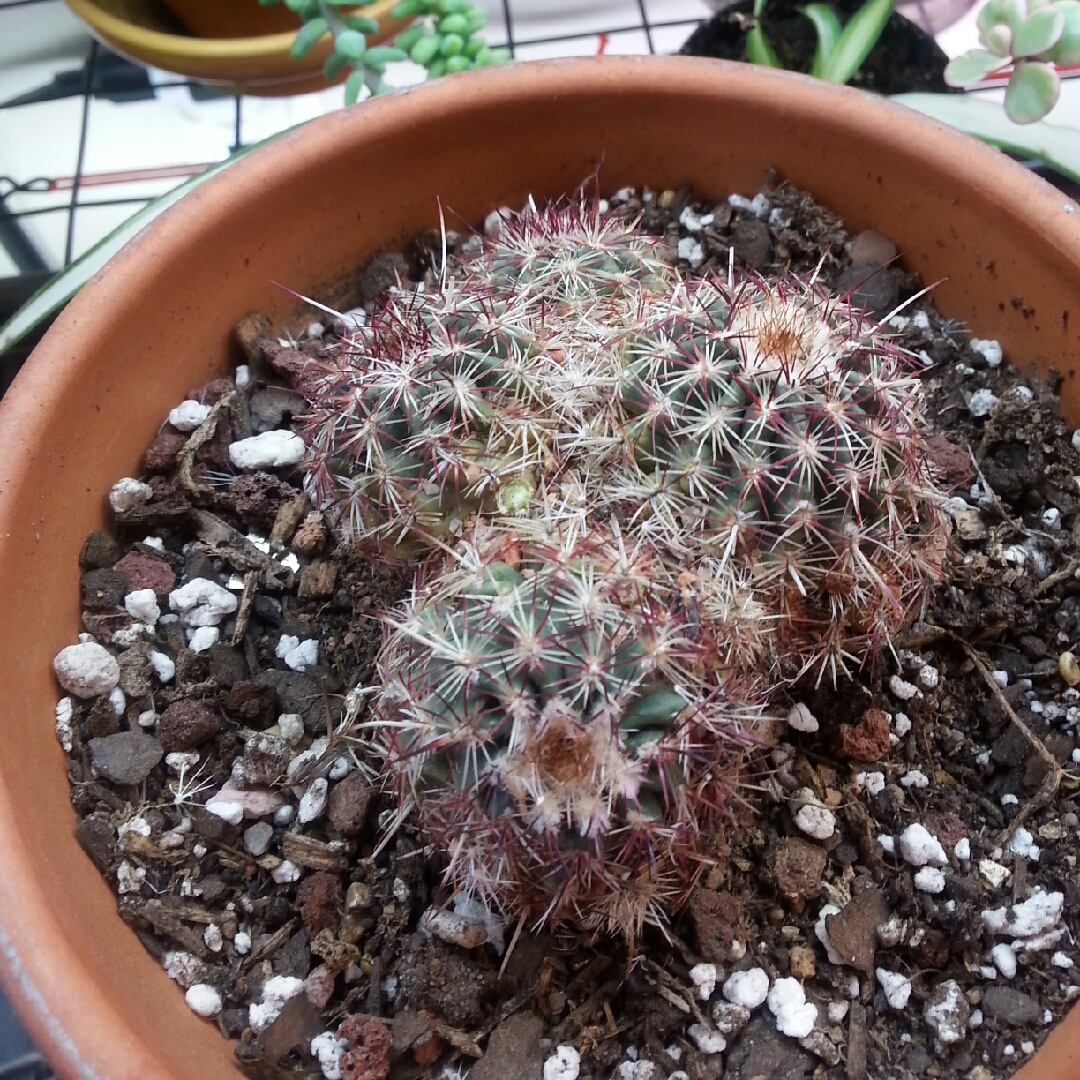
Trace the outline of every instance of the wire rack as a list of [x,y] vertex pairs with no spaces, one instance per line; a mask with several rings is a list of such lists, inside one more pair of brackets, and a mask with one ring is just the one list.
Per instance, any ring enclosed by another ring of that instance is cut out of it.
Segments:
[[[294,98],[225,97],[177,77],[136,67],[86,36],[79,54],[37,68],[36,82],[26,69],[16,78],[0,73],[0,274],[48,273],[68,264],[145,203],[241,147],[341,105],[341,87]],[[516,59],[609,53],[675,52],[709,11],[705,0],[489,0],[488,44],[506,46]],[[7,25],[32,13],[66,14],[59,0],[0,0],[0,42],[11,32]]]

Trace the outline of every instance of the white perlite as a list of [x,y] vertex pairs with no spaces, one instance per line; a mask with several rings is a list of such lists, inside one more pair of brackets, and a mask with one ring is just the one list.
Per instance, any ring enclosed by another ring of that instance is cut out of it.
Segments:
[[273,880],[279,884],[288,884],[299,880],[301,873],[300,869],[289,860],[283,860],[271,873]]
[[945,877],[941,870],[934,867],[924,866],[914,876],[914,882],[915,888],[923,892],[936,895],[944,891],[945,885]]
[[900,780],[900,785],[906,789],[914,788],[919,789],[924,789],[928,787],[930,782],[928,777],[919,769],[909,769]]
[[937,668],[930,665],[924,665],[919,671],[918,678],[919,685],[926,690],[932,690],[937,688],[940,678],[940,674]]
[[259,1034],[266,1030],[289,1000],[303,991],[305,983],[301,979],[288,976],[275,976],[266,981],[263,987],[263,1001],[249,1006],[249,1025],[254,1033]]
[[315,638],[301,641],[295,636],[283,634],[280,638],[275,651],[276,656],[284,661],[287,666],[296,671],[301,672],[305,671],[307,667],[316,665],[318,661],[318,642]]
[[888,684],[891,693],[900,700],[905,701],[910,700],[919,694],[918,687],[913,684],[908,682],[898,675],[891,675]]
[[298,823],[305,824],[312,822],[322,815],[327,805],[328,791],[328,781],[324,778],[316,778],[309,786],[300,800],[297,816]]
[[168,422],[180,432],[192,432],[202,425],[210,414],[211,407],[189,398],[168,413]]
[[162,962],[164,969],[168,976],[186,990],[201,981],[207,975],[207,967],[205,963],[188,952],[178,951],[167,951]]
[[74,705],[71,697],[65,697],[58,702],[55,709],[55,733],[65,752],[71,752],[73,745],[73,730],[72,725]]
[[787,724],[793,729],[801,732],[812,733],[819,731],[819,722],[805,704],[798,703],[791,708],[786,719]]
[[203,936],[204,943],[211,952],[217,953],[221,951],[224,943],[222,931],[217,924],[212,923],[206,926]]
[[1053,929],[1061,919],[1063,909],[1064,895],[1060,892],[1048,893],[1038,887],[1027,900],[1013,905],[1010,912],[1005,907],[982,911],[981,916],[984,926],[993,933],[1006,934],[1025,939],[1034,938]]
[[299,464],[304,458],[306,448],[303,439],[293,432],[282,430],[272,430],[229,444],[229,458],[236,469],[255,470],[273,468],[280,468]]
[[987,416],[998,403],[999,399],[989,388],[984,388],[974,392],[968,402],[968,409],[972,416],[978,418]]
[[1012,853],[1035,862],[1039,860],[1041,849],[1034,841],[1034,836],[1025,828],[1019,826],[1007,844],[1007,850]]
[[1017,959],[1014,951],[1007,943],[998,943],[991,951],[991,958],[995,966],[1005,980],[1011,980],[1017,973]]
[[717,978],[717,970],[715,964],[709,963],[700,963],[691,968],[689,976],[696,988],[698,997],[704,1001],[708,1001],[715,989]]
[[748,970],[735,972],[724,983],[722,989],[723,997],[729,1002],[752,1011],[761,1005],[767,998],[769,991],[769,976],[763,969],[756,968]]
[[236,611],[239,602],[231,592],[214,582],[204,578],[196,578],[169,594],[170,609],[178,614],[182,623],[189,627],[218,626],[227,615]]
[[157,602],[155,593],[153,589],[142,589],[133,591],[124,597],[124,607],[132,618],[153,628],[156,624],[161,615],[161,609]]
[[981,859],[978,865],[979,872],[995,889],[1000,887],[1007,881],[1011,874],[1008,868],[991,859]]
[[54,659],[53,666],[57,679],[65,691],[82,699],[87,699],[109,693],[119,682],[120,671],[118,662],[104,647],[92,640],[64,648]]
[[776,980],[766,999],[769,1008],[775,1018],[778,1031],[792,1038],[805,1038],[813,1030],[817,1015],[817,1007],[807,1001],[802,985],[796,979],[788,977]]
[[997,340],[972,338],[969,343],[972,350],[982,356],[990,368],[998,368],[1003,360],[1003,349]]
[[222,1007],[222,1000],[219,993],[212,985],[202,983],[194,985],[188,989],[185,995],[185,1000],[190,1009],[200,1017],[209,1018],[218,1015]]
[[940,842],[920,823],[913,823],[906,828],[900,837],[901,854],[906,862],[913,866],[920,867],[927,865],[943,867],[948,864],[947,856]]
[[278,719],[278,727],[282,738],[291,746],[297,744],[304,736],[305,731],[302,719],[299,714],[282,714]]
[[555,1053],[544,1062],[543,1076],[545,1080],[577,1080],[580,1072],[580,1054],[573,1046],[560,1045],[555,1048]]
[[816,936],[826,950],[829,962],[837,966],[841,966],[846,962],[842,954],[838,952],[831,942],[826,925],[827,916],[839,913],[841,909],[836,905],[827,903],[820,909],[818,918],[814,928]]
[[246,955],[250,952],[252,945],[252,940],[250,934],[245,931],[238,931],[233,938],[233,946],[238,955]]
[[877,771],[871,772],[862,772],[856,775],[856,782],[860,787],[864,787],[871,796],[875,796],[882,793],[886,786],[886,779],[884,773]]
[[229,800],[221,800],[213,797],[204,804],[204,809],[208,812],[232,825],[239,825],[244,818],[244,808],[243,803]]
[[905,1008],[909,1000],[912,990],[910,979],[899,973],[893,972],[883,968],[876,968],[876,977],[885,995],[887,1002],[892,1009],[901,1010]]
[[171,658],[164,654],[155,650],[151,650],[149,654],[149,660],[160,682],[167,683],[171,681],[175,674],[175,663]]
[[189,641],[189,648],[196,653],[206,652],[219,642],[221,632],[217,626],[199,626],[192,632]]
[[803,832],[816,839],[825,840],[832,836],[835,830],[836,820],[835,815],[818,800],[812,789],[802,788],[795,792],[790,801],[795,824]]
[[704,260],[704,252],[701,243],[692,237],[684,237],[678,241],[678,257],[688,262],[692,268],[697,268]]
[[954,845],[954,854],[957,859],[962,862],[969,861],[971,856],[971,850],[970,841],[968,837],[963,837]]
[[709,1029],[700,1023],[694,1023],[688,1029],[687,1034],[701,1052],[707,1055],[719,1054],[726,1049],[726,1040],[722,1035]]
[[340,1080],[341,1074],[339,1065],[340,1059],[348,1045],[347,1040],[340,1040],[331,1032],[324,1032],[311,1040],[310,1049],[312,1056],[317,1058],[325,1080]]
[[943,1044],[958,1042],[964,1037],[969,1014],[969,1008],[966,1000],[955,980],[949,980],[937,988],[929,1000],[924,1013],[924,1018]]
[[109,503],[114,513],[121,514],[149,501],[153,494],[152,487],[133,478],[123,478],[115,483],[110,490],[109,497]]

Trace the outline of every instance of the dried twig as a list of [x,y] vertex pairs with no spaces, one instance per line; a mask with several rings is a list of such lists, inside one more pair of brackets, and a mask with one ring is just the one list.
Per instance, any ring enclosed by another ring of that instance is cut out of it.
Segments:
[[1073,557],[1066,566],[1052,573],[1035,587],[1033,591],[1034,597],[1039,598],[1043,596],[1057,585],[1072,578],[1080,567],[1080,558]]
[[194,496],[209,500],[212,505],[218,505],[221,500],[220,495],[210,487],[199,482],[193,477],[193,465],[195,453],[214,436],[220,416],[230,409],[237,393],[233,391],[226,394],[213,405],[205,421],[192,434],[177,455],[178,476],[185,489]]
[[243,591],[237,614],[234,632],[231,639],[231,645],[235,647],[241,642],[246,631],[260,575],[259,571],[251,570],[245,574]]

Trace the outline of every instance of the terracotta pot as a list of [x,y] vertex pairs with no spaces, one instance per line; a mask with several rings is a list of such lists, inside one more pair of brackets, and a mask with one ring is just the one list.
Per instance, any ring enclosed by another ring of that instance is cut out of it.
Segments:
[[[64,0],[68,7],[87,24],[94,36],[114,51],[142,65],[159,68],[230,93],[263,96],[292,95],[325,89],[329,84],[321,72],[332,47],[328,36],[297,61],[289,54],[299,20],[281,4],[271,8],[261,8],[256,0],[169,0],[176,13],[212,10],[208,25],[213,25],[213,14],[220,6],[251,5],[253,16],[289,17],[277,31],[255,31],[256,36],[225,35],[223,25],[218,36],[194,37],[182,32],[182,26],[159,0]],[[411,19],[393,19],[389,13],[399,0],[376,0],[363,12],[380,23],[380,32],[368,40],[373,44],[382,42],[407,26]]]
[[[187,1009],[181,993],[117,916],[113,894],[75,841],[64,758],[51,730],[58,693],[50,661],[79,631],[77,554],[86,535],[105,520],[105,494],[116,478],[133,474],[167,410],[188,391],[236,363],[229,328],[253,307],[280,319],[293,302],[276,281],[305,292],[352,271],[366,254],[396,244],[439,219],[436,199],[471,223],[496,206],[570,191],[599,165],[604,190],[631,183],[663,188],[688,183],[711,195],[758,191],[768,165],[842,214],[853,230],[873,226],[895,239],[909,268],[940,285],[935,298],[942,310],[1022,359],[1065,372],[1064,406],[1079,417],[1080,215],[1074,205],[1000,153],[884,100],[789,73],[682,58],[589,58],[520,65],[455,76],[325,117],[251,154],[158,218],[73,300],[25,366],[0,406],[0,683],[5,691],[0,730],[0,979],[26,1025],[63,1080],[238,1080],[228,1042]],[[1080,1076],[1080,1014],[1072,1014],[1024,1073],[1031,1080],[1066,1080]]]
[[[165,4],[193,35],[204,38],[240,38],[282,33],[295,33],[301,22],[300,17],[281,2],[265,7],[256,0],[162,0]],[[341,14],[347,14],[360,9],[343,8]]]

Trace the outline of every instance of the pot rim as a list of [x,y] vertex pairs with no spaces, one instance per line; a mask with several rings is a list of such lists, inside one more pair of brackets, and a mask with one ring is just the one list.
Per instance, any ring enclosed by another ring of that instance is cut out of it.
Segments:
[[[247,155],[160,215],[119,252],[68,306],[33,353],[0,405],[0,544],[0,566],[12,565],[13,495],[29,483],[34,448],[43,445],[64,396],[107,345],[111,326],[140,297],[147,260],[168,261],[171,253],[213,235],[215,222],[229,215],[237,189],[254,198],[267,189],[283,190],[300,181],[316,161],[331,159],[346,139],[354,153],[377,148],[381,140],[425,118],[459,116],[493,98],[508,105],[567,101],[575,95],[610,93],[623,84],[677,100],[722,96],[746,109],[759,105],[795,124],[804,116],[828,116],[830,124],[871,145],[901,146],[909,156],[925,159],[941,175],[990,196],[1061,259],[1080,267],[1080,211],[1049,185],[993,149],[906,108],[862,92],[793,73],[693,57],[624,57],[610,56],[517,63],[421,84],[318,119]],[[14,807],[0,761],[0,982],[32,1037],[64,1080],[102,1080],[106,1077],[175,1080],[172,1072],[111,1004],[98,999],[91,971],[63,935],[32,868],[17,821],[28,809]]]

